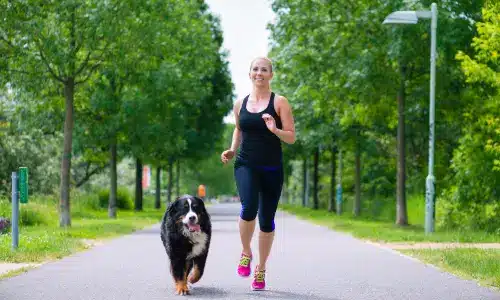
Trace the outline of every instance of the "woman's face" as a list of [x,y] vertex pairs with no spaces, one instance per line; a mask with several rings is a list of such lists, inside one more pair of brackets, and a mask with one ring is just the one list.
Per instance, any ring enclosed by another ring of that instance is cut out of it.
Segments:
[[268,86],[273,76],[272,69],[270,62],[264,59],[256,59],[252,64],[250,70],[249,76],[253,84],[257,86]]

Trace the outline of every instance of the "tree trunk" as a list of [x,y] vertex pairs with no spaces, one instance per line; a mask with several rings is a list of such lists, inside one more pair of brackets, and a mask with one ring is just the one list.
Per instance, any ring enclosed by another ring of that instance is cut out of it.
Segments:
[[303,160],[303,190],[302,205],[303,207],[307,207],[308,193],[308,170],[307,155]]
[[141,160],[138,158],[136,158],[136,175],[135,202],[135,210],[138,211],[142,211],[143,207],[143,191],[142,186],[143,166]]
[[116,135],[112,139],[110,146],[110,190],[108,204],[108,216],[111,218],[116,218],[117,202],[117,152]]
[[74,78],[68,78],[64,84],[65,106],[64,138],[64,142],[60,176],[61,180],[60,191],[60,227],[71,227],[70,202],[70,177],[71,163],[72,141],[72,136],[74,121],[74,91],[75,85]]
[[408,225],[406,204],[405,183],[406,176],[405,167],[405,83],[406,77],[405,66],[401,66],[401,78],[400,87],[398,93],[398,119],[397,142],[398,153],[397,172],[397,199],[396,220],[396,224],[403,226]]
[[156,172],[156,184],[155,203],[155,207],[156,209],[160,209],[161,207],[161,168],[162,167],[158,166]]
[[335,199],[336,193],[335,195],[336,181],[336,170],[337,148],[334,144],[331,149],[331,170],[330,191],[330,196],[328,204],[328,211],[330,212],[334,212],[336,211],[335,206]]
[[313,186],[314,190],[313,201],[313,209],[318,209],[319,207],[319,190],[318,190],[319,172],[318,168],[319,162],[319,157],[320,151],[319,146],[315,148],[314,157],[314,161]]
[[342,149],[338,149],[338,157],[339,161],[338,166],[339,172],[338,177],[337,194],[339,195],[335,196],[339,199],[336,199],[337,207],[337,215],[341,215],[342,213],[342,174]]
[[177,160],[176,163],[176,194],[179,196],[181,192],[180,191],[180,175],[181,177],[180,168],[180,160]]
[[361,149],[359,133],[359,128],[356,132],[355,166],[355,199],[353,209],[353,215],[355,216],[359,216],[361,211]]
[[168,167],[168,178],[167,197],[167,204],[171,202],[172,197],[173,179],[173,161],[171,160],[169,160]]

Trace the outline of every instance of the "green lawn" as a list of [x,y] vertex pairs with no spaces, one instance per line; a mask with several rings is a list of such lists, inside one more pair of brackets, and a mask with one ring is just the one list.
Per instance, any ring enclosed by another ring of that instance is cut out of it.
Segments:
[[421,260],[439,267],[464,278],[476,280],[483,284],[500,288],[500,249],[457,249],[435,250],[420,250],[402,250],[402,252],[408,255],[413,256]]
[[9,262],[41,262],[52,259],[66,256],[77,251],[85,249],[87,246],[83,239],[98,240],[111,238],[130,233],[154,224],[161,220],[162,213],[154,210],[146,210],[142,212],[119,212],[118,219],[108,219],[105,212],[101,212],[102,218],[94,218],[92,219],[77,217],[72,218],[72,226],[67,229],[61,228],[57,225],[41,226],[28,226],[20,228],[19,247],[16,251],[12,251],[12,244],[11,235],[0,235],[0,261]]
[[394,242],[494,242],[500,242],[500,235],[490,234],[484,232],[464,231],[442,231],[438,230],[434,233],[430,235],[425,234],[424,229],[422,225],[412,225],[404,227],[397,226],[392,222],[383,220],[379,220],[369,217],[361,217],[355,218],[349,215],[338,216],[325,210],[318,210],[285,204],[281,204],[280,208],[299,217],[320,225],[324,225],[336,230],[347,232],[356,237],[373,241]]
[[[19,231],[19,246],[16,250],[12,250],[12,238],[10,234],[0,235],[0,262],[42,262],[63,257],[84,249],[88,247],[88,241],[109,239],[136,231],[160,222],[164,212],[164,207],[159,210],[152,208],[152,199],[146,196],[144,200],[144,210],[139,212],[131,210],[118,210],[116,219],[110,219],[107,215],[107,209],[96,209],[93,194],[73,198],[75,204],[72,208],[71,228],[59,228],[59,216],[57,212],[57,207],[52,199],[34,197],[30,203],[21,205],[21,223]],[[9,212],[10,204],[0,200],[0,213],[10,216]]]

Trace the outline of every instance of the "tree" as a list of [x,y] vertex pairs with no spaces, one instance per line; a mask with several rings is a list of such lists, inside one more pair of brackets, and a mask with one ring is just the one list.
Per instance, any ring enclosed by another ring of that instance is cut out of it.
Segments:
[[[500,120],[498,112],[500,111],[500,62],[498,56],[498,49],[500,49],[500,38],[497,34],[500,30],[500,4],[493,2],[484,4],[483,13],[483,21],[476,23],[477,35],[471,44],[475,52],[473,56],[469,55],[462,51],[458,52],[456,56],[461,63],[462,70],[468,82],[473,90],[477,91],[464,115],[465,123],[463,134],[459,141],[459,145],[454,153],[452,167],[453,172],[452,180],[456,183],[445,191],[445,201],[448,202],[445,221],[448,225],[477,228],[483,230],[494,231],[500,228],[499,218],[500,214],[500,172],[499,164],[500,160]],[[469,213],[460,215],[459,211]]]
[[29,84],[29,89],[36,90],[36,85],[46,80],[58,83],[63,89],[65,114],[64,120],[64,139],[61,164],[60,187],[60,226],[65,227],[71,225],[70,209],[70,177],[74,120],[75,99],[76,87],[88,80],[107,58],[114,45],[116,39],[120,37],[120,30],[125,27],[121,22],[127,9],[125,1],[104,1],[92,0],[86,1],[64,0],[41,4],[37,1],[32,0],[19,2],[4,1],[0,2],[1,20],[8,20],[4,25],[1,34],[1,39],[12,54],[9,58],[8,69],[8,79],[14,88],[26,88]]

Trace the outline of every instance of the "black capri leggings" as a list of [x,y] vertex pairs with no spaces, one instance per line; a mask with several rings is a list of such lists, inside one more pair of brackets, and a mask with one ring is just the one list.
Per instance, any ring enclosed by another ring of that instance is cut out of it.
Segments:
[[283,171],[282,167],[250,167],[241,165],[235,168],[235,177],[242,207],[240,215],[241,219],[247,221],[251,221],[255,219],[258,212],[260,230],[264,232],[273,232],[275,228],[274,219],[282,189],[283,181]]

